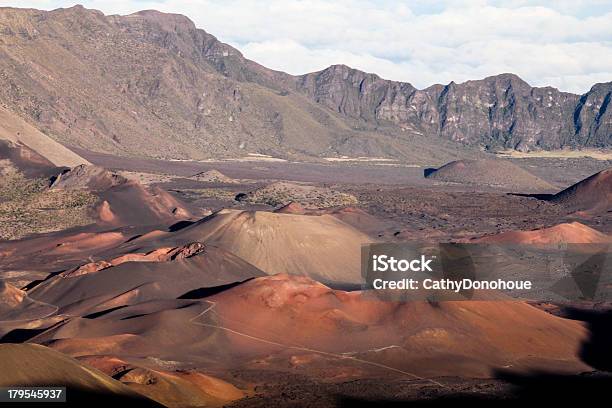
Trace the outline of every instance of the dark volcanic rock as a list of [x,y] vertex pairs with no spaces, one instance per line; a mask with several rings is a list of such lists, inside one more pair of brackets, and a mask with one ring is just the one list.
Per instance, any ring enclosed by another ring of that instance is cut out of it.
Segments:
[[612,82],[595,84],[589,92],[582,96],[574,114],[574,120],[576,135],[576,145],[582,145],[608,146],[611,144],[612,132],[612,106],[610,106],[612,95]]
[[460,84],[436,85],[418,91],[411,84],[384,80],[373,74],[367,74],[339,64],[322,71],[301,76],[298,82],[298,88],[322,104],[344,115],[365,121],[390,122],[405,128],[418,130],[429,135],[436,135],[466,144],[497,148],[501,147],[521,150],[542,149],[552,149],[564,147],[603,147],[612,145],[612,121],[608,107],[612,90],[612,83],[595,85],[590,92],[582,96],[562,92],[552,87],[534,88],[514,74],[503,74]]
[[612,210],[612,168],[608,168],[589,177],[559,192],[552,197],[551,201],[561,204],[576,211],[601,212],[608,212]]

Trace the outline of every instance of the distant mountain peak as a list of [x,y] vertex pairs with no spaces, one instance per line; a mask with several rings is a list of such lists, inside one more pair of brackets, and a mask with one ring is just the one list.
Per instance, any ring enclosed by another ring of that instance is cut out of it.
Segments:
[[167,13],[154,10],[142,10],[125,17],[140,17],[145,19],[150,22],[158,24],[163,29],[170,31],[187,31],[196,29],[195,23],[186,16],[179,14]]
[[0,54],[0,102],[56,140],[69,145],[107,153],[172,158],[210,158],[259,153],[283,157],[386,156],[432,163],[422,152],[436,152],[436,161],[448,161],[476,153],[477,148],[551,149],[565,147],[610,147],[612,143],[610,96],[612,83],[596,85],[583,97],[549,88],[534,88],[511,72],[476,80],[432,86],[420,91],[408,82],[393,81],[339,63],[317,72],[296,76],[269,69],[245,58],[239,51],[196,26],[185,16],[146,10],[125,16],[110,16],[80,7],[50,11],[0,8]]

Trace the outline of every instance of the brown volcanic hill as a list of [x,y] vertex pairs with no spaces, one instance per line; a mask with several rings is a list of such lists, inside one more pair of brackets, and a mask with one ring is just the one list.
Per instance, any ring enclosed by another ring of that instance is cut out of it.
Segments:
[[89,191],[97,195],[101,200],[95,208],[95,217],[102,222],[113,225],[145,225],[173,223],[179,220],[191,217],[191,211],[186,205],[164,190],[158,187],[143,186],[136,181],[127,179],[119,175],[97,166],[87,165],[81,165],[59,174],[52,183],[51,189],[64,190],[82,190]]
[[262,271],[234,255],[220,248],[193,243],[179,248],[160,248],[147,254],[129,253],[116,258],[88,263],[53,276],[37,285],[28,292],[29,296],[40,301],[57,306],[60,313],[79,314],[86,314],[116,307],[159,299],[174,299],[186,293],[203,288],[225,285],[263,275]]
[[142,394],[166,406],[220,406],[244,397],[245,393],[234,386],[224,381],[193,370],[185,371],[172,371],[154,370],[137,366],[115,357],[105,356],[84,356],[78,360],[84,362],[117,379]]
[[87,401],[91,402],[93,397],[100,403],[116,403],[120,401],[131,406],[161,406],[133,391],[129,387],[93,368],[82,364],[72,358],[43,346],[34,344],[0,344],[0,358],[3,363],[3,369],[0,373],[0,386],[6,387],[15,386],[68,386],[67,397],[71,404]]
[[205,252],[206,248],[202,243],[195,242],[178,247],[162,247],[146,253],[131,252],[107,261],[103,260],[88,263],[80,266],[69,271],[62,272],[61,276],[65,278],[73,277],[97,272],[102,270],[120,265],[127,262],[166,262],[181,259],[189,258]]
[[299,214],[301,215],[306,214],[306,209],[299,203],[292,201],[289,202],[289,203],[275,210],[274,212],[278,213],[291,214]]
[[553,190],[555,187],[520,167],[508,161],[502,160],[461,160],[451,162],[433,171],[426,175],[427,178],[440,181],[474,185],[486,185],[516,191],[546,191]]
[[47,304],[30,299],[25,291],[19,289],[6,282],[0,281],[0,321],[5,323],[17,320],[22,321],[40,319],[55,313],[58,309],[52,305]]
[[230,251],[268,274],[285,273],[309,276],[323,281],[338,282],[360,282],[360,257],[361,245],[373,241],[370,237],[331,215],[301,215],[254,211],[222,210],[186,228],[167,238],[168,242],[179,242],[198,241],[215,245]]
[[332,289],[308,278],[283,274],[254,279],[200,300],[158,300],[115,309],[95,317],[69,319],[33,339],[73,356],[102,355],[123,355],[135,358],[157,358],[174,361],[176,366],[203,363],[216,367],[260,367],[281,372],[298,370],[305,375],[320,379],[339,377],[364,378],[372,376],[391,375],[406,378],[452,375],[487,377],[497,368],[511,366],[513,370],[544,369],[577,372],[587,369],[577,356],[580,345],[588,334],[582,323],[556,317],[526,304],[491,295],[491,301],[440,302],[435,304],[426,301],[398,302],[384,301],[371,292],[346,292]]
[[42,233],[60,230],[90,224],[95,221],[91,215],[91,211],[97,200],[96,196],[87,191],[82,191],[49,190],[48,185],[50,176],[62,170],[49,161],[26,146],[0,140],[0,239],[17,239],[33,233]]
[[537,229],[530,231],[511,231],[495,235],[487,236],[471,241],[473,242],[519,244],[560,244],[567,243],[584,244],[607,243],[612,243],[612,237],[580,223],[576,222],[559,224],[548,228]]
[[[236,327],[245,321],[246,310],[250,324],[243,326],[248,334],[266,334],[266,339],[284,344],[300,344],[295,349],[299,351],[300,347],[357,357],[413,372],[429,375],[453,372],[475,373],[487,366],[492,367],[503,361],[514,361],[515,369],[524,364],[529,367],[529,355],[544,359],[565,356],[572,366],[576,364],[576,347],[585,333],[580,324],[557,318],[521,302],[506,302],[499,298],[494,301],[472,302],[441,302],[435,305],[428,302],[396,302],[382,301],[370,292],[345,292],[331,289],[309,278],[277,275],[252,280],[214,296],[215,312],[220,319],[216,324]],[[239,336],[233,336],[229,339],[237,345],[245,341]],[[532,331],[533,326],[541,328],[537,334]]]
[[104,191],[116,186],[127,183],[127,179],[119,175],[97,166],[89,165],[80,165],[59,174],[53,181],[50,188],[71,189],[86,189],[94,191]]
[[[40,271],[54,272],[71,268],[84,263],[91,257],[97,258],[115,249],[131,237],[120,230],[102,231],[92,231],[88,232],[69,230],[40,235],[20,240],[0,242],[0,270],[7,272],[13,270],[25,270],[32,269]],[[75,266],[75,260],[79,264]]]
[[556,194],[551,199],[552,202],[561,204],[575,211],[604,212],[612,210],[612,168],[609,168],[593,175],[579,182]]
[[[56,231],[73,227],[89,225],[98,222],[107,226],[138,225],[169,225],[192,217],[190,207],[159,187],[145,186],[96,166],[88,165],[80,165],[67,171],[57,167],[25,146],[3,145],[0,140],[0,239],[17,239],[33,233],[42,233]],[[49,189],[49,174],[54,174],[52,183]]]

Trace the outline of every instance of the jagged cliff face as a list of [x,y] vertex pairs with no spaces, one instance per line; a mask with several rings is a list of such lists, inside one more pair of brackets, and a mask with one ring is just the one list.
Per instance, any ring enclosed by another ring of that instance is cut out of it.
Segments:
[[394,82],[340,65],[318,72],[296,77],[268,69],[243,57],[241,53],[197,27],[184,16],[146,11],[127,16],[106,16],[96,11],[76,7],[49,12],[33,10],[0,8],[0,103],[20,115],[52,137],[68,145],[117,154],[180,158],[200,158],[243,155],[249,152],[299,158],[345,154],[352,156],[387,156],[432,163],[475,154],[461,145],[527,149],[611,145],[611,115],[608,108],[612,84],[601,84],[582,97],[547,88],[533,88],[514,75],[505,74],[482,80],[418,90],[408,83]]
[[505,74],[478,81],[471,81],[458,85],[452,84],[444,88],[437,96],[440,119],[438,126],[439,131],[442,136],[470,144],[481,143],[491,146],[500,145],[511,148],[526,149],[535,147],[546,148],[561,147],[566,139],[572,134],[571,125],[571,114],[578,98],[573,95],[560,92],[552,88],[533,88],[516,76]]
[[341,65],[336,65],[318,73],[309,74],[299,77],[297,83],[297,89],[303,92],[317,102],[345,116],[362,119],[366,121],[389,120],[395,123],[407,122],[409,118],[406,114],[408,110],[404,108],[408,102],[408,97],[417,90],[410,84],[384,80],[374,74],[370,74]]
[[596,85],[586,94],[581,97],[574,113],[574,122],[577,136],[577,143],[584,145],[604,145],[608,146],[611,144],[612,126],[612,106],[610,106],[612,95],[612,82]]
[[602,147],[612,145],[611,121],[608,106],[612,84],[599,84],[582,97],[549,87],[543,88],[532,87],[515,75],[505,74],[459,84],[451,83],[446,86],[436,85],[420,91],[409,84],[383,80],[375,75],[363,73],[345,66],[333,66],[323,71],[302,76],[298,82],[298,88],[322,104],[344,115],[368,121],[388,121],[400,126],[471,145],[483,145],[491,148],[504,147],[522,150],[593,146]]

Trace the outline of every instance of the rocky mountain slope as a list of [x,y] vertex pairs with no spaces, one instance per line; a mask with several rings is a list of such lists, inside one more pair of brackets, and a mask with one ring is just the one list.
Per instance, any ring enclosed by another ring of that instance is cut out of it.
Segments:
[[244,58],[240,52],[198,28],[187,17],[145,10],[128,16],[110,16],[78,6],[48,12],[29,9],[0,8],[0,103],[65,145],[114,154],[172,158],[236,157],[255,152],[290,158],[339,156],[383,156],[432,164],[478,155],[477,150],[460,145],[525,149],[612,145],[611,127],[612,117],[608,109],[612,84],[599,84],[583,97],[548,88],[533,88],[516,76],[505,74],[462,84],[436,85],[420,91],[408,83],[394,82],[341,65],[298,77],[268,69]]
[[612,82],[595,85],[589,92],[581,96],[563,92],[551,87],[534,88],[514,74],[503,74],[460,84],[434,85],[423,90],[416,89],[411,84],[385,80],[374,74],[370,74],[341,65],[335,65],[322,71],[304,75],[298,78],[298,88],[318,102],[346,116],[369,122],[386,122],[434,137],[438,136],[471,145],[479,145],[491,148],[503,147],[521,150],[592,146],[597,147],[611,146],[612,142],[612,115],[608,107],[612,93]]
[[76,166],[82,164],[89,164],[89,162],[44,134],[26,122],[21,118],[8,110],[0,106],[0,146],[25,146],[25,149],[21,149],[24,153],[28,150],[46,160],[51,164],[57,166]]

